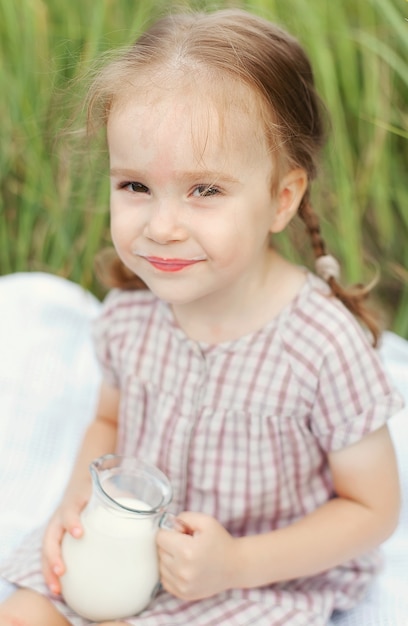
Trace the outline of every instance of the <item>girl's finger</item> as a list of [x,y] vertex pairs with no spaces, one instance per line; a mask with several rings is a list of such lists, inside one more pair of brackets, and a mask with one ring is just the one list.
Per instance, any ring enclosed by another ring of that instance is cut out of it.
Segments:
[[75,538],[80,538],[83,534],[83,529],[80,518],[80,514],[88,499],[80,497],[76,502],[71,498],[70,504],[64,504],[56,511],[49,524],[46,530],[43,541],[43,571],[46,582],[53,593],[60,593],[61,588],[59,579],[65,572],[65,566],[62,558],[61,549],[61,543],[65,532],[69,533]]
[[81,537],[83,533],[83,529],[80,516],[89,499],[82,494],[79,494],[76,498],[70,499],[68,504],[62,506],[60,510],[62,525],[75,539]]
[[82,536],[83,532],[83,528],[81,523],[80,518],[79,512],[74,511],[70,510],[70,511],[66,513],[63,517],[63,525],[66,531],[70,533],[74,538],[78,538]]
[[43,556],[42,561],[44,577],[48,586],[52,592],[57,594],[60,593],[60,586],[59,577],[64,573],[65,569],[64,564],[62,560],[60,547],[62,538],[64,533],[64,529],[61,524],[58,524],[54,522],[49,525],[45,534],[43,542]]

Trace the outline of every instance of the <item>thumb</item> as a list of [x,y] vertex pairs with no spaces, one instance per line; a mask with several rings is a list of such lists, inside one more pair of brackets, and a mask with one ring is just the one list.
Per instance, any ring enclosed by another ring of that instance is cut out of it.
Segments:
[[191,532],[185,534],[194,534],[201,531],[205,530],[214,520],[211,516],[201,513],[194,512],[188,511],[184,511],[177,516],[177,520],[183,525],[190,529]]

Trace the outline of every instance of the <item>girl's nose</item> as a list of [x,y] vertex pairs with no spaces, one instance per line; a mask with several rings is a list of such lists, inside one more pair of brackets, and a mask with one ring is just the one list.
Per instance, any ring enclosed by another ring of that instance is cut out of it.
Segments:
[[176,206],[176,203],[172,201],[164,201],[156,204],[152,209],[145,225],[144,235],[157,243],[164,244],[173,241],[178,241],[183,240],[186,236],[186,232],[181,222],[180,208]]

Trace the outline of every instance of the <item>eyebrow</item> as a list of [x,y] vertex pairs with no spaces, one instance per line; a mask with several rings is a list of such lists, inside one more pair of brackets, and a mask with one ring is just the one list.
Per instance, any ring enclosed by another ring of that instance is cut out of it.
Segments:
[[[211,181],[215,183],[219,181],[230,183],[237,183],[238,180],[226,173],[203,170],[196,170],[198,171],[174,172],[177,179],[188,182],[193,182],[199,180]],[[148,172],[132,170],[131,169],[113,168],[110,171],[110,177],[122,177],[131,180],[146,179],[150,176]]]

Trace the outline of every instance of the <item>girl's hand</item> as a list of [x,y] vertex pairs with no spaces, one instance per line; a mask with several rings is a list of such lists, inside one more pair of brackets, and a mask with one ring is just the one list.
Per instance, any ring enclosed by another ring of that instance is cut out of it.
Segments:
[[188,535],[177,531],[159,530],[157,537],[161,582],[166,591],[184,600],[197,600],[212,596],[233,586],[232,579],[233,573],[237,566],[236,561],[236,540],[229,534],[217,520],[204,514],[185,512],[177,517],[182,520],[193,530],[193,535]]
[[66,531],[75,538],[82,537],[83,531],[80,519],[80,514],[90,498],[92,488],[89,470],[89,463],[101,455],[114,452],[116,444],[117,428],[117,416],[119,412],[120,396],[120,390],[102,381],[95,418],[86,431],[77,459],[61,504],[52,516],[45,533],[43,543],[43,573],[48,586],[53,593],[60,593],[61,589],[59,578],[66,571],[61,554],[61,542]]
[[83,529],[80,519],[80,513],[85,506],[90,496],[91,490],[90,485],[83,488],[83,492],[72,495],[67,492],[61,504],[54,513],[50,520],[45,532],[43,540],[43,552],[42,557],[43,573],[47,584],[51,591],[56,594],[61,593],[61,587],[59,578],[65,573],[65,567],[62,559],[61,550],[61,543],[65,532],[69,532],[74,538],[80,538],[83,533]]

